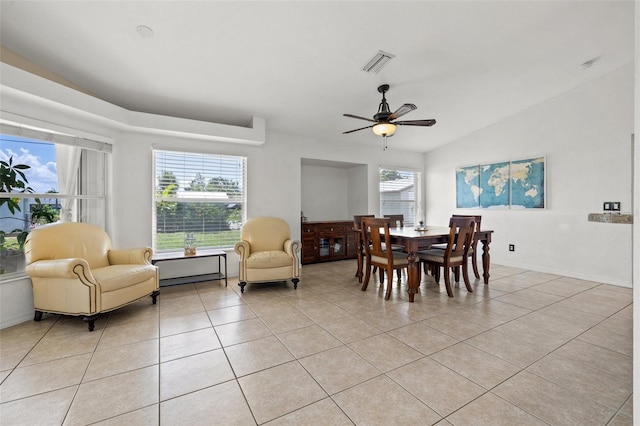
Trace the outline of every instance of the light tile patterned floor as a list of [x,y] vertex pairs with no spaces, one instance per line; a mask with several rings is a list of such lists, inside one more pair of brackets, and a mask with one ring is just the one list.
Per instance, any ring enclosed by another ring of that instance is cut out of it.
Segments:
[[314,425],[402,425],[632,425],[632,293],[630,289],[493,265],[489,287],[476,281],[473,294],[456,286],[454,299],[426,276],[414,304],[407,303],[406,282],[395,283],[391,301],[383,301],[384,289],[372,283],[364,293],[354,277],[355,260],[303,266],[299,289],[283,283],[248,285],[242,296],[234,279],[227,288],[216,282],[162,288],[157,306],[146,299],[97,319],[95,332],[89,333],[81,319],[47,314],[41,323],[27,322],[0,331],[0,425],[131,425],[232,425]]

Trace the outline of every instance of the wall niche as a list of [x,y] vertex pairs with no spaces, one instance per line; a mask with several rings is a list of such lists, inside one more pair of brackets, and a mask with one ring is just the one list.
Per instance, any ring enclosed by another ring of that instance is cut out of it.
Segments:
[[361,214],[368,210],[368,188],[367,181],[368,166],[363,164],[319,159],[301,158],[301,209],[308,221],[352,220],[354,214]]

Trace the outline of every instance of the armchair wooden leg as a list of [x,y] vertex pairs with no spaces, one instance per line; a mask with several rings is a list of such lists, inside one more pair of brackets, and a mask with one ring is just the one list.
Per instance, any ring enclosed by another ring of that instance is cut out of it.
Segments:
[[97,320],[98,315],[93,315],[89,316],[84,316],[83,319],[88,324],[88,328],[89,332],[92,332],[94,329],[94,325],[96,318]]
[[43,314],[43,312],[41,311],[35,310],[34,319],[34,321],[38,322],[42,320]]
[[298,278],[293,278],[292,281],[294,285],[294,289],[297,289],[298,284],[299,280]]
[[156,304],[157,300],[158,295],[159,297],[160,291],[158,290],[155,291],[154,290],[150,296],[152,299],[152,304]]
[[239,285],[241,289],[241,293],[244,293],[244,287],[245,287],[247,283],[245,282],[239,282]]

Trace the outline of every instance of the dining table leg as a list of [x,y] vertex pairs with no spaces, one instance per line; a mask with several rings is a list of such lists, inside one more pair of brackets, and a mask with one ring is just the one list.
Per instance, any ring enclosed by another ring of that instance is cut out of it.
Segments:
[[408,261],[408,288],[409,302],[414,302],[415,295],[418,291],[419,283],[419,263],[416,263],[416,252],[409,252],[407,257]]
[[482,258],[483,266],[483,272],[484,284],[488,284],[490,275],[489,273],[490,265],[490,261],[489,246],[490,240],[481,240],[483,248]]

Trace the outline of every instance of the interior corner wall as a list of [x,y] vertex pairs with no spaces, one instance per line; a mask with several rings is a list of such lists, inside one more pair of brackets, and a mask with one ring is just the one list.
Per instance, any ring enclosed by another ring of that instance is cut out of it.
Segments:
[[302,165],[301,172],[301,208],[308,220],[308,221],[331,220],[344,220],[348,218],[348,173],[346,168],[331,167],[311,165]]
[[[623,212],[632,212],[632,163],[631,136],[634,130],[634,66],[628,65],[561,95],[523,111],[433,151],[425,156],[427,224],[445,224],[452,213],[482,214],[483,228],[494,230],[490,251],[492,263],[523,268],[629,287],[632,282],[632,226],[627,224],[607,224],[586,221],[589,213],[601,213],[603,201],[620,201]],[[526,210],[456,209],[455,167],[507,161],[539,156],[546,156],[546,208],[541,210]],[[508,252],[508,244],[515,244],[515,252]]]
[[368,165],[359,165],[348,169],[347,172],[347,180],[348,192],[347,207],[348,205],[347,219],[352,219],[354,215],[367,214],[368,208],[368,191],[365,189],[368,187],[367,183]]
[[356,214],[361,214],[368,211],[367,199],[368,201],[367,165],[357,164],[342,167],[303,164],[301,170],[301,208],[308,220],[314,221],[349,220]]

